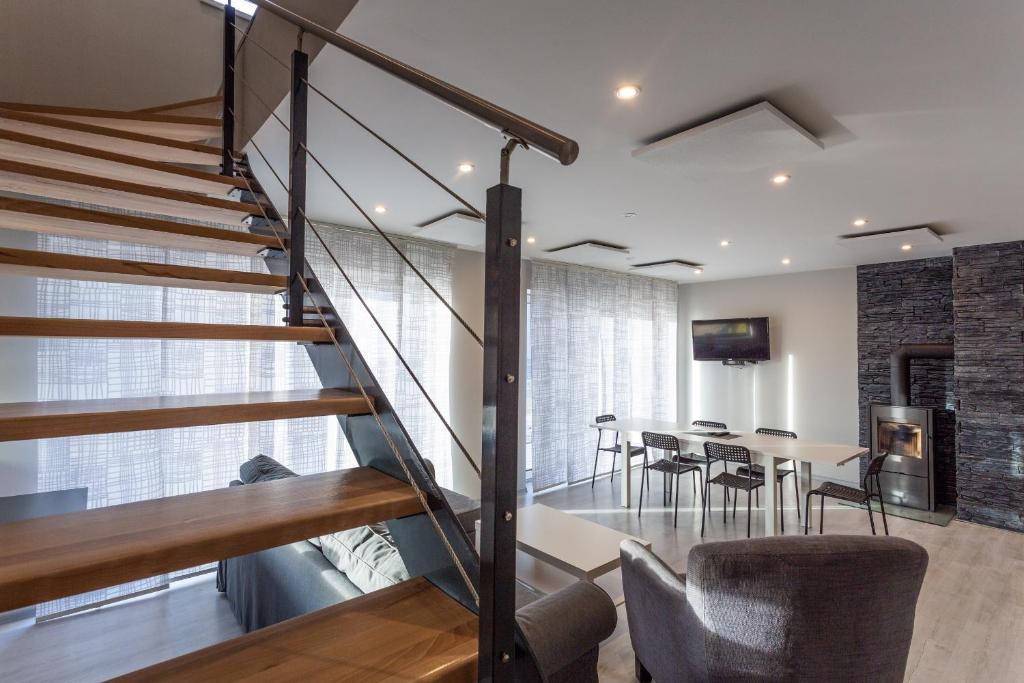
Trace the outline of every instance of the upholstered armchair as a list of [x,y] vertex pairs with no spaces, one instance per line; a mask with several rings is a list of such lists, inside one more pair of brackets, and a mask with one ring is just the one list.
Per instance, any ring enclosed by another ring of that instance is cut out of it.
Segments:
[[638,542],[626,541],[620,548],[628,624],[639,680],[661,683],[704,681],[843,681],[902,682],[914,625],[915,609],[928,561],[927,552],[915,543],[897,538],[834,535],[814,537],[782,537],[710,543],[695,546],[689,554],[687,575],[679,575]]

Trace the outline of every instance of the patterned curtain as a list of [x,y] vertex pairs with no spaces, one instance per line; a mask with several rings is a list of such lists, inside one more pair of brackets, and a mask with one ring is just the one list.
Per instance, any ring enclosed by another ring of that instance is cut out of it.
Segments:
[[[677,285],[671,282],[570,265],[534,262],[530,284],[529,327],[529,418],[532,428],[533,489],[537,491],[590,478],[593,472],[597,433],[590,425],[598,414],[613,413],[618,417],[643,417],[668,420],[676,419],[676,385]],[[603,453],[597,472],[609,472],[612,454]]]
[[[40,441],[38,489],[42,491],[88,486],[88,507],[99,507],[225,487],[237,475],[240,462],[264,452],[303,474],[356,465],[334,416],[301,419],[51,439]],[[68,339],[41,339],[38,346],[39,400],[97,399],[318,388],[322,386],[303,348],[297,344],[194,340]],[[282,325],[283,309],[277,296],[40,278],[38,288],[38,316],[49,317],[240,324]],[[447,410],[448,323],[409,278],[408,268],[396,265],[397,257],[382,250],[380,237],[327,228],[331,245],[354,262],[357,286],[406,349],[416,349],[414,368],[422,368],[440,406]],[[426,419],[413,394],[416,390],[399,371],[389,348],[367,332],[370,325],[350,292],[333,286],[335,266],[316,261],[313,268],[321,275],[388,396],[394,401],[414,437],[434,459],[441,481],[451,477],[446,434],[438,421]],[[217,268],[266,272],[262,259],[40,234],[38,246],[42,251]],[[162,587],[171,580],[204,569],[196,568],[40,605],[39,616],[62,613]],[[412,244],[408,250],[441,290],[450,290],[450,249]]]

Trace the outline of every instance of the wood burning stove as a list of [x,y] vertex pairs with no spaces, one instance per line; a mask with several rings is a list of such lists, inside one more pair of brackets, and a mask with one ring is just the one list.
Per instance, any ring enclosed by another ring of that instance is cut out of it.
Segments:
[[871,405],[871,451],[873,455],[888,453],[880,478],[884,501],[908,507],[927,510],[935,510],[934,462],[932,445],[934,428],[932,409],[899,406]]

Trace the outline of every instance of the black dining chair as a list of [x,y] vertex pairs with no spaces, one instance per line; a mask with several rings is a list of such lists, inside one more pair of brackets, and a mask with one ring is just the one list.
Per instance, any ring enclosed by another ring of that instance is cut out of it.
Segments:
[[[782,509],[783,489],[783,483],[786,477],[796,474],[796,461],[790,461],[790,467],[785,469],[777,469],[777,482],[779,494],[780,522],[781,531],[784,532],[784,513]],[[797,439],[797,434],[791,431],[762,427],[755,430],[755,434],[775,436],[792,439]],[[802,519],[801,514],[799,484],[799,476],[793,476],[798,520]],[[749,466],[753,476],[764,479],[765,473],[764,467],[758,464]],[[746,468],[742,467],[737,469],[737,474],[741,476],[747,476]]]
[[[612,460],[610,476],[610,484],[613,480],[614,476],[616,456],[622,452],[622,447],[619,441],[619,433],[615,432],[614,444],[612,446],[602,447],[601,443],[604,430],[598,426],[598,439],[592,478],[592,489],[596,481],[596,475],[601,452],[608,452],[612,453]],[[595,422],[599,425],[606,422],[615,421],[616,417],[612,414],[606,414],[595,417]],[[630,447],[630,458],[644,453],[645,449],[642,447]],[[628,457],[626,461],[625,472],[629,471],[630,460]]]
[[[747,467],[747,476],[741,476],[725,471],[706,481],[705,501],[710,500],[710,488],[712,484],[723,486],[726,490],[733,489],[734,500],[738,495],[738,491],[742,490],[747,492],[747,537],[750,538],[751,520],[751,502],[752,494],[765,484],[763,477],[759,479],[754,477],[750,469],[751,461],[750,452],[747,448],[732,444],[708,441],[704,443],[705,455],[709,472],[712,464],[716,462],[733,462]],[[701,536],[704,537],[705,525],[705,513],[702,507],[702,515]],[[723,506],[723,521],[727,523],[727,515],[726,506]]]
[[[680,453],[676,457],[677,462],[701,466],[707,465],[705,458],[695,453],[690,452],[684,455]],[[699,427],[707,430],[726,431],[727,427],[724,423],[712,421],[700,420],[694,420],[690,426]],[[710,472],[706,472],[706,478],[710,478]],[[728,502],[728,490],[726,490],[726,499]]]
[[[649,490],[650,470],[663,472],[663,480],[674,481],[672,485],[666,484],[663,490],[663,504],[667,503],[666,495],[671,499],[673,488],[675,495],[673,526],[677,527],[679,488],[678,477],[689,472],[695,483],[695,499],[698,479],[702,505],[702,516],[704,507],[704,494],[705,488],[700,466],[681,462],[678,457],[681,450],[680,442],[675,436],[650,432],[643,432],[642,437],[645,449],[644,463],[640,491],[640,499],[638,507],[638,518],[642,513],[644,478]],[[661,457],[651,463],[647,459],[651,449],[656,449],[668,454],[669,458]]]
[[811,495],[820,495],[819,534],[823,534],[823,522],[825,503],[825,498],[833,498],[866,506],[873,535],[877,535],[873,515],[871,500],[877,499],[880,506],[885,535],[889,536],[880,480],[880,473],[888,453],[883,453],[871,459],[869,463],[860,489],[832,482],[826,482],[817,488],[807,493],[806,500],[806,506],[807,516],[804,521],[805,535],[807,534],[812,511]]

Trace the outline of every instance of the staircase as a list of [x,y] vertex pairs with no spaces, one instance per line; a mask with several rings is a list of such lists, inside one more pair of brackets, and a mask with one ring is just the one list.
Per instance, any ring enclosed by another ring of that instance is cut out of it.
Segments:
[[[487,343],[442,301],[485,351],[485,406],[481,558],[470,541],[305,256],[305,243],[317,238],[345,280],[349,278],[305,212],[306,155],[355,203],[305,143],[307,96],[312,89],[479,217],[483,214],[307,81],[308,56],[300,48],[292,53],[290,174],[272,176],[288,193],[287,215],[274,207],[244,155],[235,150],[235,10],[225,8],[224,94],[131,112],[0,102],[0,229],[263,258],[267,272],[252,272],[0,248],[0,273],[283,297],[283,326],[0,316],[0,336],[264,341],[302,344],[321,381],[323,389],[0,404],[0,442],[335,415],[359,463],[357,468],[145,501],[0,525],[0,612],[187,568],[384,520],[412,578],[406,582],[138,671],[125,680],[425,680],[512,680],[515,662],[533,659],[514,620],[515,491],[519,314],[519,190],[507,185],[509,158],[516,146],[530,147],[569,165],[578,154],[575,142],[304,19],[269,0],[255,2],[263,10],[433,95],[505,134],[509,141],[501,151],[502,183],[487,191]],[[466,457],[468,452],[403,359],[397,354]],[[405,258],[362,208],[383,239]]]
[[[0,117],[0,228],[250,256],[266,253],[271,262],[284,258],[288,229],[281,223],[268,235],[248,230],[250,218],[278,215],[265,197],[248,193],[260,185],[243,171],[231,178],[205,168],[220,163],[222,149],[199,143],[220,136],[221,120],[163,112],[221,103],[218,98],[153,112],[125,112],[1,103]],[[401,468],[370,466],[133,503],[0,525],[0,612],[389,519],[401,534],[401,520],[409,520],[407,535],[424,531],[425,501],[443,514],[445,506],[411,485]],[[127,676],[135,680],[236,680],[267,671],[291,678],[309,674],[322,678],[326,667],[332,680],[381,680],[396,677],[413,680],[474,679],[476,668],[477,630],[475,613],[420,574],[403,584]],[[0,442],[331,415],[371,421],[378,399],[343,384],[328,382],[325,389],[183,396],[0,404]],[[0,273],[257,294],[274,296],[288,289],[288,274],[246,272],[0,248]],[[302,307],[309,323],[298,327],[20,317],[0,317],[0,336],[274,341],[310,345],[313,356],[337,354],[335,335],[319,318],[330,306],[312,301]],[[65,202],[86,203],[95,208],[77,208]],[[243,187],[250,202],[237,198]]]

